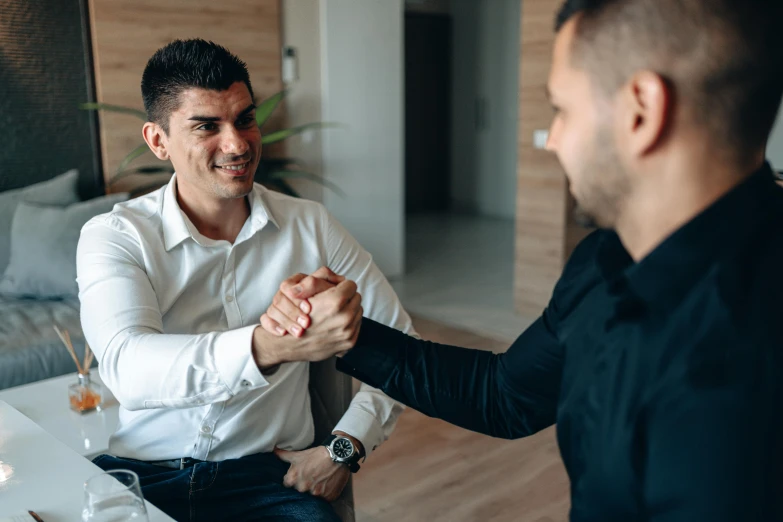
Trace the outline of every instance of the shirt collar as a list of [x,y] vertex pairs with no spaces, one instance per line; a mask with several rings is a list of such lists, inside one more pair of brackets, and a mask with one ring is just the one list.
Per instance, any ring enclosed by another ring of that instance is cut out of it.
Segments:
[[605,278],[614,280],[614,289],[629,288],[634,294],[648,304],[667,306],[680,302],[696,280],[708,270],[711,264],[724,253],[738,251],[742,245],[770,216],[773,211],[778,210],[781,202],[781,190],[775,183],[770,165],[765,163],[760,169],[692,220],[676,231],[638,263],[634,263],[615,233],[608,234],[599,250],[598,265]]
[[[198,239],[202,237],[195,228],[179,206],[176,194],[176,174],[174,174],[164,190],[160,211],[165,248],[168,252],[185,240],[191,238],[200,243]],[[251,208],[251,213],[245,225],[237,238],[236,244],[250,237],[270,223],[280,228],[265,200],[265,194],[267,190],[259,184],[255,184],[248,197]],[[248,233],[244,233],[250,225]]]

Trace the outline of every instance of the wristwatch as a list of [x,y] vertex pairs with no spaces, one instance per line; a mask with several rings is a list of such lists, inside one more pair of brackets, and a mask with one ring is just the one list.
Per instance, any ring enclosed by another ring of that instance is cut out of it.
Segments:
[[337,463],[345,464],[352,473],[356,473],[360,468],[358,463],[364,456],[363,450],[357,448],[349,438],[332,434],[321,444],[326,447],[333,461]]

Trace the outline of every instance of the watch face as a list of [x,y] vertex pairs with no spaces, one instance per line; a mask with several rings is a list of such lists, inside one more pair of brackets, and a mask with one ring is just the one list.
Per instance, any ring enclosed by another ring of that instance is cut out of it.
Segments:
[[352,456],[354,450],[353,445],[350,440],[344,438],[340,438],[335,440],[333,444],[333,451],[336,457],[340,459],[346,459]]

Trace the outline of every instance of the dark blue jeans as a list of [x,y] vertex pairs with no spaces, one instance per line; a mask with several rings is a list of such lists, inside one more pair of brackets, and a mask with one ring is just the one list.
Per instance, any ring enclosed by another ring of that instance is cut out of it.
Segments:
[[341,522],[329,503],[323,499],[283,486],[283,479],[290,465],[280,460],[274,454],[262,453],[220,462],[198,462],[182,470],[163,467],[136,460],[100,455],[92,461],[103,470],[128,469],[138,474],[144,498],[179,522],[254,521],[258,520],[275,521]]

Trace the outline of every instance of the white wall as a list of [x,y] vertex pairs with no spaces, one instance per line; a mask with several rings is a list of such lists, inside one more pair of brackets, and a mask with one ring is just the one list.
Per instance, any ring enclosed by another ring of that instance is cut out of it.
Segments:
[[776,169],[783,171],[783,111],[781,111],[769,142],[767,152],[767,157]]
[[518,111],[518,79],[520,38],[521,0],[456,0],[450,4],[453,19],[452,166],[452,201],[455,209],[484,215],[512,219],[515,214]]
[[321,77],[323,120],[346,124],[346,129],[331,130],[323,134],[323,164],[325,177],[340,186],[347,194],[342,198],[325,189],[322,200],[327,207],[374,257],[376,262],[387,277],[400,276],[404,270],[404,245],[403,54],[403,0],[320,0]]
[[[282,46],[293,46],[297,52],[299,80],[286,86],[289,91],[286,102],[286,107],[289,125],[294,126],[322,120],[321,91],[321,72],[320,15],[319,0],[282,0]],[[286,143],[288,156],[299,160],[305,169],[318,175],[323,173],[322,156],[322,138],[321,131],[312,132],[290,138]],[[291,180],[291,184],[303,197],[322,202],[324,188],[319,184],[303,180]]]

